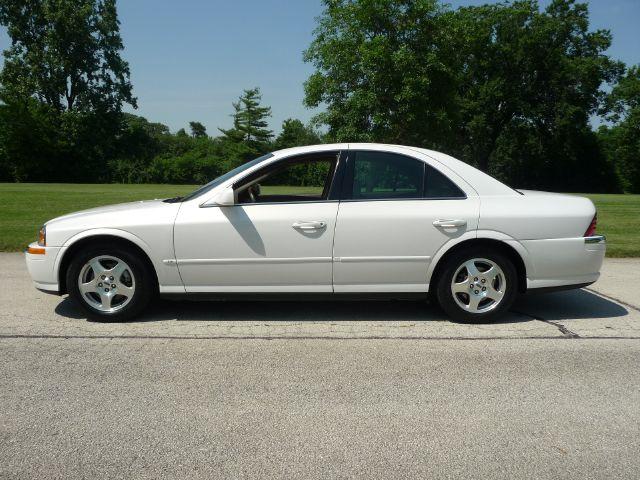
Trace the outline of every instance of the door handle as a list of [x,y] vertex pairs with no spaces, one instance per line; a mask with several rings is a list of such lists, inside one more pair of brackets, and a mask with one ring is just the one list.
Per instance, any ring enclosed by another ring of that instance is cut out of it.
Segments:
[[450,220],[438,219],[433,222],[434,227],[449,228],[454,228],[466,226],[467,222],[464,220],[454,219],[456,220]]
[[317,230],[326,228],[326,222],[320,221],[302,221],[298,222],[294,222],[292,226],[294,229],[307,231],[308,230]]

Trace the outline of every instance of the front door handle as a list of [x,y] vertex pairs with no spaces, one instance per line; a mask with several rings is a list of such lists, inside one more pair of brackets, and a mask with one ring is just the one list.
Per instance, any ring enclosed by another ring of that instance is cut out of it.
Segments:
[[306,231],[311,230],[317,230],[326,228],[326,222],[320,221],[302,221],[298,222],[294,222],[292,226],[294,229]]
[[434,227],[449,228],[456,228],[466,226],[467,222],[464,220],[457,219],[453,220],[438,219],[433,222]]

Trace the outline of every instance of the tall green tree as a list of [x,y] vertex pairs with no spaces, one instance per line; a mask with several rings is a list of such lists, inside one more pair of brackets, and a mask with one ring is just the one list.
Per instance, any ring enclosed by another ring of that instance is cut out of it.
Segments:
[[264,153],[269,149],[271,139],[273,135],[272,131],[268,129],[268,119],[271,115],[271,107],[261,105],[261,95],[258,87],[251,89],[245,90],[237,102],[233,102],[234,113],[232,114],[234,126],[230,129],[219,129],[223,134],[222,140],[227,147],[227,153],[233,165],[237,164],[251,159]]
[[436,0],[324,0],[325,8],[305,58],[317,68],[305,84],[305,103],[312,107],[326,105],[326,111],[317,117],[318,122],[328,125],[331,138],[344,141],[370,141],[402,143],[444,150],[517,186],[577,190],[609,190],[617,188],[615,174],[599,149],[589,121],[602,105],[606,83],[615,83],[624,67],[604,54],[612,42],[607,30],[590,31],[587,5],[573,0],[553,0],[543,11],[536,0],[523,0],[452,10]]
[[605,53],[611,43],[611,33],[605,30],[590,31],[588,5],[570,0],[554,0],[541,12],[536,0],[520,0],[509,3],[462,8],[452,14],[460,34],[456,36],[460,120],[458,124],[456,141],[451,150],[467,161],[517,186],[552,189],[600,191],[614,189],[617,184],[613,170],[599,150],[589,119],[597,113],[605,97],[604,86],[617,80],[623,68],[622,64],[611,59]]
[[0,75],[1,88],[0,93],[4,101],[18,99],[34,98],[57,111],[98,111],[105,112],[120,111],[122,104],[127,103],[136,106],[129,77],[129,67],[120,54],[124,46],[120,35],[115,0],[46,0],[30,1],[0,0],[0,24],[6,26],[12,44],[4,53],[4,67]]
[[316,70],[305,83],[305,104],[310,107],[326,106],[326,111],[317,116],[316,120],[329,126],[329,136],[338,141],[376,141],[443,147],[450,137],[456,116],[454,97],[456,92],[455,73],[448,60],[453,57],[451,37],[453,33],[446,24],[449,19],[442,16],[443,8],[437,0],[324,0],[325,9],[319,20],[314,39],[304,54],[304,59],[314,65]]
[[599,133],[600,140],[610,161],[615,165],[624,190],[630,193],[640,193],[640,65],[629,68],[625,75],[613,89],[607,100],[608,120],[613,124],[609,126],[605,125],[600,128]]
[[207,136],[207,134],[206,127],[201,123],[196,121],[193,121],[189,122],[192,137],[197,138],[203,138]]
[[[5,105],[5,113],[17,122],[17,126],[4,124],[4,136],[11,149],[7,156],[15,175],[25,179],[96,180],[96,168],[113,153],[113,140],[123,126],[121,112],[122,104],[127,103],[136,106],[136,100],[132,94],[128,64],[120,57],[123,46],[120,35],[115,0],[37,0],[30,1],[0,0],[0,23],[6,27],[11,40],[11,46],[4,51],[4,66],[0,75],[0,99]],[[33,163],[38,167],[24,168]]]

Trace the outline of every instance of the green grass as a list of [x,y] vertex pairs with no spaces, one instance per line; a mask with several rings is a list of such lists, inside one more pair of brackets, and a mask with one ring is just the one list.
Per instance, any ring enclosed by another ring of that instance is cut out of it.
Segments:
[[607,257],[640,257],[640,195],[594,194],[583,194],[592,200],[597,207],[598,215],[597,232],[607,236]]
[[194,190],[194,186],[176,185],[132,185],[110,184],[0,184],[0,251],[12,251],[23,250],[27,244],[35,240],[39,229],[45,221],[64,214],[103,205],[120,203],[145,199],[164,198],[185,194]]
[[[109,184],[0,184],[0,251],[20,251],[29,243],[35,240],[39,228],[47,220],[66,213],[103,205],[155,198],[165,198],[188,193],[196,188],[188,185],[131,185]],[[598,232],[607,235],[608,243],[607,256],[616,257],[640,257],[640,195],[620,195],[586,194],[598,207]],[[318,187],[301,187],[294,193],[301,194],[315,194]],[[275,194],[281,191],[279,187],[263,187],[263,193]],[[289,186],[286,191],[291,192]]]

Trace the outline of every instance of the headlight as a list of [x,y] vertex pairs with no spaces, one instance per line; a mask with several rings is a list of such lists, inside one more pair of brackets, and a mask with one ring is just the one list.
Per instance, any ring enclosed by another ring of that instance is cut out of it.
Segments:
[[38,236],[38,245],[43,247],[46,246],[46,228],[44,225],[40,230]]

